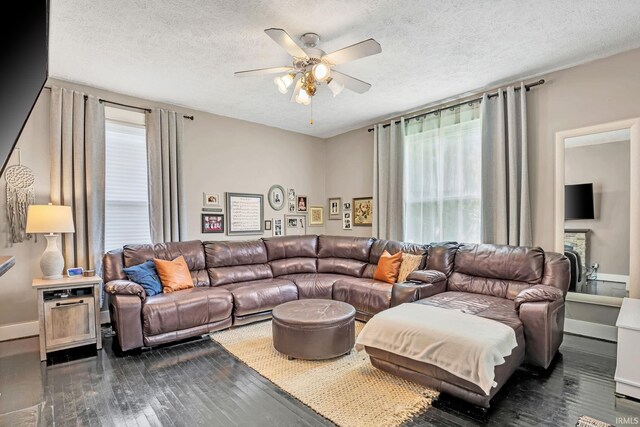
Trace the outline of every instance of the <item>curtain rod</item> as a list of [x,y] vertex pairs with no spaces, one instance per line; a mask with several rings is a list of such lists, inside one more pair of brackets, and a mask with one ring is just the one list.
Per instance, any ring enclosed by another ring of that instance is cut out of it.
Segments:
[[[99,98],[99,102],[104,103],[135,109],[148,112],[151,112],[152,110],[148,108],[141,107],[125,104],[107,100],[105,99]],[[194,117],[192,114],[191,116],[187,115],[183,115],[184,118],[194,121]],[[43,88],[50,90],[51,90],[51,87],[46,86]],[[84,95],[85,100],[87,99],[87,95]]]
[[[427,116],[436,112],[443,111],[448,109],[452,109],[456,107],[481,101],[483,97],[478,97],[466,101],[433,109],[425,113],[423,113],[406,118],[405,121]],[[541,79],[537,81],[526,85],[525,86],[525,90],[528,91],[533,87],[541,85],[545,83],[545,79]],[[498,97],[498,92],[495,92],[488,95],[488,98]],[[390,126],[390,124],[385,124],[382,128],[386,128]],[[401,121],[396,119],[395,124],[399,124]],[[368,132],[374,131],[374,128],[369,128]],[[514,90],[521,90],[517,86]]]

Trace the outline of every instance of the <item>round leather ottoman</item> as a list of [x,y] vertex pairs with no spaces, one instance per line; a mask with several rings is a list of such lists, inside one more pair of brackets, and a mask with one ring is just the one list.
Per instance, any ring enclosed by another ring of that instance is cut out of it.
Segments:
[[349,353],[355,344],[355,307],[339,301],[316,299],[290,301],[275,307],[272,312],[272,326],[273,344],[276,350],[292,359],[322,360],[336,357]]

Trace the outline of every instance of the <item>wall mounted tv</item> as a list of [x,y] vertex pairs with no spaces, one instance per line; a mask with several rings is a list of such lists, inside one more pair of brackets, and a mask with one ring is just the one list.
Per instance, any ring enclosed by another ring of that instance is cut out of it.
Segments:
[[48,76],[48,17],[49,6],[47,0],[22,0],[17,2],[12,2],[11,7],[4,5],[5,12],[2,16],[2,23],[4,28],[14,28],[4,42],[0,53],[2,66],[0,70],[0,101],[0,174],[3,173],[9,158]]

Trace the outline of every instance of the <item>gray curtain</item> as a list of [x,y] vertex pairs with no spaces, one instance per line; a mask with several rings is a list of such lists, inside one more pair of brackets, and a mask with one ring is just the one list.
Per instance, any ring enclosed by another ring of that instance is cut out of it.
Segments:
[[182,114],[171,111],[155,109],[147,113],[147,141],[149,200],[151,237],[154,243],[186,240],[186,219],[181,160],[181,149],[183,142],[183,130],[184,120]]
[[98,98],[68,89],[53,87],[51,92],[50,113],[50,138],[51,172],[50,180],[51,200],[52,204],[71,206],[74,215],[75,233],[63,236],[62,249],[67,267],[78,266],[100,272],[104,247],[105,142],[104,109]]
[[396,125],[395,120],[391,121],[390,126],[385,127],[381,124],[376,125],[374,129],[374,152],[373,223],[372,236],[383,239],[403,240],[403,225],[404,213],[403,190],[403,174],[405,130],[404,118],[401,118],[400,123]]
[[482,238],[484,243],[506,244],[528,246],[532,244],[527,146],[526,91],[523,83],[517,92],[512,85],[504,91],[499,89],[497,97],[491,98],[484,94],[481,105],[482,127]]

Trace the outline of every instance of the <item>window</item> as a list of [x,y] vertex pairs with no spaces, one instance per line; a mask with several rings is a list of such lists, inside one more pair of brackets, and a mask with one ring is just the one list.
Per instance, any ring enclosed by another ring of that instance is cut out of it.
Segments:
[[121,247],[126,244],[139,243],[151,243],[148,190],[145,114],[105,106],[105,215],[105,251]]
[[412,120],[406,124],[405,153],[404,201],[405,217],[405,240],[415,242],[425,243],[452,240],[463,242],[481,242],[481,125],[479,104],[475,103],[429,115],[421,120]]

